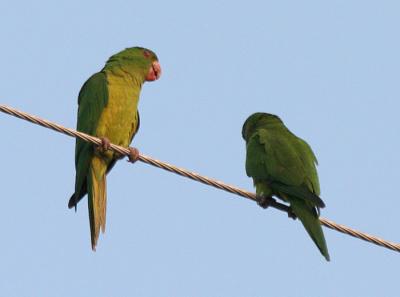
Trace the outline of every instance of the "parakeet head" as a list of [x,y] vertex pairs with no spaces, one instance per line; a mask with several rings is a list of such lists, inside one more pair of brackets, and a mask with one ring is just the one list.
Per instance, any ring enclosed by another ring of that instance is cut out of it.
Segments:
[[247,142],[253,133],[259,128],[261,128],[271,124],[275,124],[282,125],[283,127],[283,123],[279,117],[275,115],[267,113],[257,112],[259,113],[255,113],[248,117],[244,124],[242,128],[242,135],[243,139]]
[[161,75],[162,71],[156,55],[154,52],[148,49],[140,47],[131,47],[133,48],[128,48],[110,57],[106,64],[105,69],[111,69],[114,67],[121,67],[129,72],[133,72],[143,76],[143,81],[153,81],[158,79]]

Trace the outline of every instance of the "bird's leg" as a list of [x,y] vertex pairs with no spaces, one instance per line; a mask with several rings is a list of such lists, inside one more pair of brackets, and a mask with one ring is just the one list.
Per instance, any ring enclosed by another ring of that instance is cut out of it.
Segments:
[[132,147],[128,147],[128,148],[130,152],[130,154],[128,156],[129,159],[128,162],[135,163],[139,158],[139,152],[137,148]]
[[290,206],[288,209],[288,217],[294,219],[292,220],[296,220],[297,218],[296,214],[294,213],[292,208]]
[[277,201],[270,196],[258,195],[256,196],[256,200],[259,206],[265,209],[269,207],[273,202],[275,202]]
[[104,137],[100,137],[101,143],[98,147],[97,145],[97,150],[99,150],[99,151],[104,153],[105,152],[110,149],[110,142],[108,138]]

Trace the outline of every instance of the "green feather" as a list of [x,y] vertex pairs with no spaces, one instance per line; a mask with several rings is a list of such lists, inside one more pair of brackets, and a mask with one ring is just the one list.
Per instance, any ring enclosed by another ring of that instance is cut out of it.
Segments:
[[243,126],[242,135],[246,142],[246,172],[248,176],[253,178],[258,195],[275,196],[289,203],[293,211],[303,224],[309,234],[327,260],[330,260],[321,226],[318,218],[319,208],[326,206],[321,198],[318,176],[316,168],[317,160],[309,145],[303,140],[299,138],[287,129],[279,117],[265,113],[255,113],[248,118]]
[[[106,75],[104,72],[99,72],[91,76],[84,84],[79,94],[78,101],[78,115],[77,130],[86,133],[90,135],[94,135],[103,109],[107,106],[108,100],[108,93]],[[76,172],[75,195],[73,195],[73,200],[69,205],[70,208],[76,206],[76,204],[86,193],[86,179],[89,168],[90,162],[94,152],[92,144],[78,138],[76,138],[75,159]]]
[[[107,62],[103,69],[89,78],[82,87],[78,100],[78,113],[77,130],[94,136],[108,138],[110,142],[126,147],[130,144],[139,127],[139,114],[137,109],[141,87],[145,80],[155,80],[146,78],[152,69],[154,74],[153,64],[157,61],[157,57],[152,51],[138,47],[126,49],[112,56]],[[104,233],[106,218],[106,174],[110,171],[121,156],[113,151],[101,152],[90,143],[77,139],[75,154],[76,177],[75,182],[75,193],[71,196],[68,206],[72,209],[88,192],[88,203],[91,235],[92,249],[95,249],[99,235],[101,229]]]
[[330,261],[330,257],[329,255],[327,246],[323,232],[319,219],[318,214],[314,206],[310,205],[310,203],[304,203],[304,201],[291,196],[287,198],[290,201],[291,207],[296,216],[299,218],[308,233],[320,251],[327,261]]

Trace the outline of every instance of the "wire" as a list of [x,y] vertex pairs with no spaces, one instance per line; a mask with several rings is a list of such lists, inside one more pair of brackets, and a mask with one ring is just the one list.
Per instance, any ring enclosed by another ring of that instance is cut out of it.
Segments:
[[[255,201],[257,201],[255,193],[249,192],[231,185],[226,184],[223,182],[215,180],[173,165],[166,163],[140,153],[138,160],[143,162],[168,171],[214,187],[249,199]],[[27,121],[56,131],[73,137],[77,137],[100,146],[101,140],[98,138],[60,125],[15,109],[0,104],[0,111]],[[340,224],[338,224],[325,218],[320,218],[321,224],[329,228],[348,235],[395,251],[400,252],[400,244],[387,241],[378,237],[361,232]],[[272,199],[269,205],[272,207],[289,214],[290,211],[288,206],[278,202],[274,199]],[[130,153],[129,149],[114,144],[110,144],[110,149],[128,157]]]

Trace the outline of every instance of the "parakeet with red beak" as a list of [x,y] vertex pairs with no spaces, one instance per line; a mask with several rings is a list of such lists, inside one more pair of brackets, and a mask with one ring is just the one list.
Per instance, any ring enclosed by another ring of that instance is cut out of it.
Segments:
[[[139,128],[140,120],[138,110],[138,104],[141,88],[144,82],[157,80],[161,75],[161,68],[155,53],[150,50],[139,47],[132,47],[124,50],[110,57],[101,71],[93,75],[85,82],[80,91],[78,99],[78,109],[77,130],[98,137],[102,139],[102,145],[97,147],[80,139],[76,138],[75,161],[76,172],[75,191],[68,203],[69,208],[77,207],[77,203],[88,193],[88,202],[91,238],[91,246],[95,251],[100,231],[105,232],[106,214],[106,176],[121,156],[109,149],[110,142],[124,147],[128,147]],[[139,156],[137,149],[130,149],[131,153],[129,158],[133,163]]]

